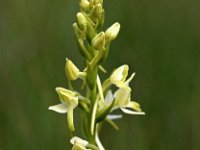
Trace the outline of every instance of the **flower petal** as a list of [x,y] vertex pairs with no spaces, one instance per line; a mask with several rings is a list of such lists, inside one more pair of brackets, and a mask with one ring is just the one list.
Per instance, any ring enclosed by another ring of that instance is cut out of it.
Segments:
[[125,81],[125,85],[128,86],[129,86],[129,84],[132,80],[134,77],[136,73],[132,73],[132,75]]
[[51,106],[47,109],[60,113],[64,113],[62,114],[67,113],[67,109],[66,105],[65,105],[62,103],[57,105]]
[[114,105],[118,107],[124,107],[129,103],[131,94],[131,89],[128,87],[121,87],[123,88],[119,88],[114,94],[115,100],[115,104]]
[[128,65],[123,65],[121,66],[114,70],[114,71],[110,77],[111,83],[117,86],[118,87],[122,87],[125,81],[128,74],[129,67],[128,66]]
[[81,145],[85,147],[88,145],[88,141],[82,139],[76,136],[74,136],[74,137],[70,139],[70,143],[73,144],[77,143],[76,142]]
[[112,103],[113,99],[114,101],[114,96],[111,90],[109,90],[106,94],[105,98],[105,102],[107,105]]
[[137,115],[145,115],[145,113],[143,112],[138,112],[134,111],[124,108],[121,107],[120,110],[121,108],[122,112],[126,113],[124,114]]
[[122,117],[121,113],[120,115],[108,115],[107,118],[111,120],[115,120],[123,118]]
[[138,111],[136,112],[141,112],[140,104],[134,101],[130,101],[126,106],[126,108],[128,108]]

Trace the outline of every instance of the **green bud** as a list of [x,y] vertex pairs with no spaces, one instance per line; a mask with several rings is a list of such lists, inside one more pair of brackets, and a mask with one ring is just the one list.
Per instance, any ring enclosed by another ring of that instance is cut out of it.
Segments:
[[92,0],[92,4],[95,5],[101,4],[102,5],[103,4],[103,0]]
[[80,3],[81,8],[85,11],[88,11],[90,6],[90,2],[87,0],[81,0]]
[[96,35],[92,41],[92,45],[94,49],[99,50],[104,48],[105,44],[105,33],[104,32],[100,32],[100,33]]
[[96,32],[94,28],[90,22],[88,22],[87,25],[87,29],[86,34],[87,38],[89,41],[90,43],[95,36],[96,34]]
[[98,30],[103,26],[105,19],[105,12],[103,8],[102,12],[101,17],[99,21],[97,26],[96,27],[97,31]]
[[76,67],[72,61],[66,58],[66,62],[65,69],[66,74],[69,80],[76,80],[79,76],[80,72],[78,68]]
[[85,30],[87,26],[87,20],[83,14],[79,12],[78,14],[77,12],[77,22],[78,26],[81,30]]
[[73,26],[77,39],[85,39],[86,37],[84,32],[78,27],[77,23],[74,23]]
[[120,24],[117,22],[115,23],[110,27],[107,29],[105,33],[107,43],[108,42],[113,41],[117,36],[119,32],[120,28]]
[[99,5],[94,6],[91,13],[91,17],[95,19],[98,19],[98,21],[101,17],[103,9],[101,4],[97,4]]

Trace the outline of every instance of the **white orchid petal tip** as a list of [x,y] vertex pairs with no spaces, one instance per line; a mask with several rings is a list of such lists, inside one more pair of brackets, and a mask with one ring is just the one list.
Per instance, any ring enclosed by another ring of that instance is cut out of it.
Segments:
[[48,107],[48,109],[54,111],[58,113],[64,113],[62,114],[67,113],[67,109],[66,105],[62,104],[57,104],[59,105],[56,105]]
[[122,111],[123,112],[126,114],[135,115],[145,115],[145,113],[143,112],[138,112],[134,111],[124,108],[120,108]]

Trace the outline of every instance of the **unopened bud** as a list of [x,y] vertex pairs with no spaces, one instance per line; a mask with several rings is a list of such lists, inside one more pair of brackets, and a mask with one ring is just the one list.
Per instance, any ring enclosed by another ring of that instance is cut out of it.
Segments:
[[96,5],[101,4],[102,5],[103,4],[103,0],[93,0],[93,5]]
[[96,35],[92,41],[92,45],[94,49],[99,50],[103,48],[104,48],[105,44],[105,33],[104,32],[100,32],[100,33]]
[[104,8],[102,11],[101,18],[100,18],[98,23],[97,30],[101,29],[102,25],[103,26],[105,19],[105,13]]
[[97,4],[99,5],[94,6],[92,12],[92,17],[96,19],[100,19],[102,14],[103,9],[101,4]]
[[78,26],[81,30],[85,30],[87,26],[87,20],[83,14],[79,12],[78,14],[77,12],[77,22]]
[[80,71],[79,70],[74,64],[72,61],[66,58],[66,62],[65,69],[66,74],[69,80],[76,80],[79,76]]
[[81,0],[80,4],[81,8],[85,11],[88,11],[90,6],[90,2],[87,0]]
[[74,23],[73,26],[77,39],[85,39],[86,37],[84,31],[83,31],[78,27],[77,23]]
[[120,28],[120,24],[117,22],[115,23],[110,27],[106,30],[105,34],[107,42],[108,41],[109,42],[115,39],[117,36],[119,32]]

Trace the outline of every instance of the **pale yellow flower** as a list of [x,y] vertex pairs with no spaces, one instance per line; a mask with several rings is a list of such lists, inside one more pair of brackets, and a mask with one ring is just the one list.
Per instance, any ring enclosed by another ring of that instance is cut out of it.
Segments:
[[72,150],[90,150],[92,149],[88,149],[85,147],[89,144],[88,141],[87,141],[75,136],[76,137],[73,137],[70,141],[71,144],[73,144]]
[[78,96],[77,98],[76,93],[70,90],[64,88],[58,87],[57,86],[56,90],[59,96],[59,98],[61,102],[61,104],[56,105],[48,107],[50,108],[48,109],[59,113],[67,113],[68,118],[68,122],[69,128],[71,131],[74,131],[73,117],[73,113],[74,107],[75,109],[78,105]]
[[121,66],[114,70],[115,71],[111,74],[110,79],[111,83],[115,85],[120,88],[126,86],[128,86],[130,81],[132,80],[135,75],[135,73],[132,74],[129,79],[126,80],[126,79],[128,75],[128,71],[129,69],[128,65],[123,65]]

